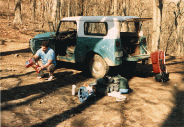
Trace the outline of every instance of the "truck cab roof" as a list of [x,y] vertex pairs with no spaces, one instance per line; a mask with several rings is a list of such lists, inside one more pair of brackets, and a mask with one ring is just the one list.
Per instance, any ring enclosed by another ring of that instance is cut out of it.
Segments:
[[153,19],[151,18],[141,18],[134,16],[77,16],[73,17],[66,17],[61,20],[62,21],[67,21],[65,22],[72,21],[87,21],[91,22],[89,21],[94,22],[94,21],[96,22],[100,22],[115,21],[121,21],[134,22],[138,22]]

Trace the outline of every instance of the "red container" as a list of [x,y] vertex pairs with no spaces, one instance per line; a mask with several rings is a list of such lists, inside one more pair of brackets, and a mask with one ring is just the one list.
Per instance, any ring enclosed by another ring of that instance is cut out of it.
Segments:
[[39,66],[37,64],[35,69],[37,73],[39,73],[38,68]]
[[165,62],[165,52],[163,51],[157,51],[155,52],[154,52],[150,54],[153,68],[154,73],[161,73],[162,72],[161,68],[160,64],[161,66],[161,61],[164,66]]
[[27,68],[31,66],[35,63],[33,58],[31,58],[27,61],[26,61],[25,65]]

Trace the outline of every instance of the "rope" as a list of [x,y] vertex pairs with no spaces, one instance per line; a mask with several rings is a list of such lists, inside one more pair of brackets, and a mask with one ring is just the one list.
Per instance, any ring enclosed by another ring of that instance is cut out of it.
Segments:
[[144,50],[148,53],[146,54],[150,54],[150,52],[146,50],[147,49],[143,46],[145,45],[142,45]]
[[122,46],[123,51],[130,57],[132,56],[128,54]]
[[[150,52],[146,50],[147,49],[143,46],[145,45],[142,45],[144,50],[148,53],[146,54],[150,54]],[[128,54],[122,46],[123,51],[130,57],[132,56]]]

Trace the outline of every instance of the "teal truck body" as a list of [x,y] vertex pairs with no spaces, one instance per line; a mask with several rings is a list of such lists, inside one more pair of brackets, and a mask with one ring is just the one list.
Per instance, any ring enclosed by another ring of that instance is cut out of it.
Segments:
[[[141,18],[133,16],[78,16],[76,17],[67,17],[62,19],[59,24],[56,32],[50,32],[39,34],[32,38],[29,43],[31,51],[35,54],[37,50],[41,47],[41,43],[44,41],[49,41],[49,46],[55,51],[56,55],[56,59],[59,60],[75,63],[82,63],[86,64],[93,78],[100,78],[106,75],[108,71],[110,66],[121,66],[124,61],[130,61],[135,62],[148,59],[150,56],[146,54],[147,44],[145,36],[143,36],[142,25],[142,21],[150,20],[150,18]],[[66,29],[66,23],[74,23]]]

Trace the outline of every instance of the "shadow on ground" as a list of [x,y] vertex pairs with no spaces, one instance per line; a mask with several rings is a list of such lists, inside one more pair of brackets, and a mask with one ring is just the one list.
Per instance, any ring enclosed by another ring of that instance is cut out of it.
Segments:
[[[53,127],[66,120],[73,117],[74,116],[79,114],[91,105],[92,105],[97,101],[104,97],[103,95],[101,96],[99,96],[95,98],[92,98],[86,102],[84,102],[80,104],[76,107],[74,107],[69,110],[67,110],[62,113],[58,115],[55,115],[52,117],[39,124],[36,124],[30,127],[48,127],[52,126]],[[81,124],[74,123],[73,126],[77,126]]]
[[175,99],[175,107],[174,107],[169,115],[163,124],[162,127],[183,127],[184,125],[184,91],[181,91],[176,88],[175,89],[175,93],[174,93],[176,101]]
[[[15,107],[28,104],[33,101],[39,98],[41,98],[51,93],[59,88],[72,84],[75,84],[85,80],[89,78],[82,72],[77,74],[73,74],[73,73],[74,72],[71,71],[67,72],[61,72],[55,73],[55,76],[57,80],[49,81],[51,82],[46,82],[24,86],[17,87],[7,90],[5,90],[1,91],[2,100],[0,101],[5,102],[15,100],[27,97],[34,94],[41,93],[41,94],[35,97],[33,97],[23,102],[22,102],[15,104],[11,104],[3,105],[1,108],[2,112],[4,110],[10,110]],[[88,102],[79,104],[79,105],[63,112],[61,114],[55,115],[47,119],[41,123],[36,124],[31,127],[45,127],[56,126],[60,123],[78,114],[79,114],[91,105],[92,105],[98,100],[103,98],[103,95],[102,95]],[[176,94],[175,92],[176,100],[176,106],[177,107],[173,108],[172,112],[168,117],[168,119],[164,122],[162,126],[164,127],[171,126],[182,126],[184,123],[184,111],[183,113],[184,105],[184,91],[179,91],[176,87]],[[143,65],[138,63],[136,66],[135,73],[131,72],[132,70],[127,69],[123,70],[116,69],[112,70],[109,74],[112,76],[117,74],[117,72],[121,71],[125,74],[121,75],[129,79],[130,79],[135,76],[140,77],[153,77],[154,75],[152,72],[152,66],[151,64]],[[59,62],[57,68],[57,69],[64,68],[68,68],[77,70],[81,70],[81,68],[77,65],[71,63],[63,62]],[[123,120],[125,120],[123,113],[124,108],[122,107],[121,111],[120,111],[122,115],[122,126],[123,124]],[[130,74],[130,76],[128,75],[126,74]]]
[[[170,114],[169,114],[167,118],[162,125],[162,127],[183,127],[184,125],[184,91],[180,90],[175,86],[174,88],[174,92],[173,95],[175,98],[175,106],[172,110]],[[176,73],[180,74],[184,76],[184,66],[180,66],[183,68],[179,69],[182,71],[176,72],[170,72],[172,73]],[[184,65],[184,61],[182,62],[175,62],[168,64],[165,65],[172,65],[179,64],[183,63]],[[184,81],[184,78],[180,79],[182,80],[181,82],[183,83],[179,84],[177,85],[181,85],[178,87],[184,87],[183,85]],[[170,57],[171,60],[173,60],[176,58],[174,57]]]
[[142,63],[126,63],[125,65],[117,67],[111,67],[111,70],[110,70],[108,75],[111,76],[117,76],[115,75],[119,74],[124,77],[128,79],[129,80],[134,77],[139,77],[143,78],[152,77],[155,75],[153,72],[152,64],[147,64],[143,65]]
[[0,56],[5,56],[13,54],[22,53],[30,53],[30,48],[28,48],[24,49],[16,50],[12,51],[0,52]]
[[85,77],[80,75],[82,75],[81,73],[73,75],[70,75],[74,73],[72,72],[60,72],[55,74],[56,79],[58,79],[59,80],[55,80],[48,82],[44,82],[36,84],[34,84],[23,86],[15,87],[8,90],[2,90],[1,93],[1,103],[14,100],[25,98],[31,95],[42,93],[38,96],[30,99],[25,102],[22,102],[18,104],[14,105],[10,105],[10,104],[2,106],[1,108],[2,112],[4,110],[8,110],[14,107],[22,105],[27,104],[32,101],[47,95],[55,91],[59,88],[72,84],[75,84],[84,80],[88,78]]

